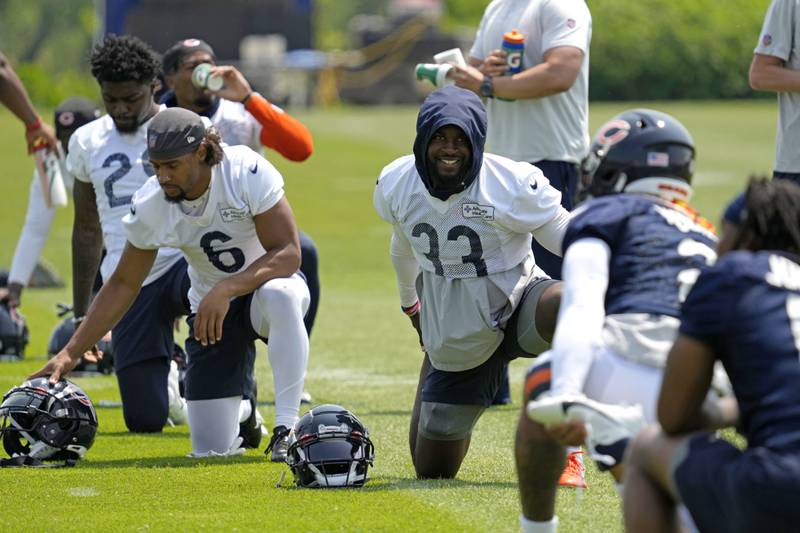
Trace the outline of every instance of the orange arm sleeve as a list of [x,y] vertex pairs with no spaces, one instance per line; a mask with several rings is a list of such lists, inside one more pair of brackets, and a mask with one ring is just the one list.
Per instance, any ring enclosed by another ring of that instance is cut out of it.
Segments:
[[313,150],[313,142],[310,132],[301,122],[274,106],[261,95],[254,92],[247,100],[245,107],[261,125],[260,142],[264,146],[275,150],[289,160],[298,162],[303,161],[309,157]]

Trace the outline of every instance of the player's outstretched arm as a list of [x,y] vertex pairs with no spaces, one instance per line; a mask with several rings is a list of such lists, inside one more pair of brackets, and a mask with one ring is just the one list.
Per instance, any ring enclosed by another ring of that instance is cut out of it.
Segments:
[[711,385],[716,357],[711,348],[703,342],[681,333],[673,345],[668,356],[658,403],[658,420],[664,432],[669,435],[679,434],[702,429],[717,429],[736,425],[739,417],[737,401],[732,397],[717,399],[708,399],[708,392]]
[[73,192],[74,206],[74,217],[72,237],[72,255],[73,309],[75,318],[84,317],[88,308],[95,277],[101,260],[103,243],[102,233],[93,185],[76,179]]
[[80,360],[84,353],[103,337],[123,316],[135,299],[156,258],[157,250],[144,250],[127,243],[117,268],[95,298],[87,314],[66,346],[41,369],[30,376],[31,378],[50,375],[50,382],[55,383],[71,371]]
[[245,270],[221,281],[202,299],[198,307],[193,326],[195,338],[203,345],[221,340],[223,321],[228,310],[230,299],[250,293],[271,279],[290,276],[300,269],[300,248],[298,231],[291,208],[284,196],[277,204],[265,212],[254,216],[254,221],[257,235],[266,253],[255,261]]

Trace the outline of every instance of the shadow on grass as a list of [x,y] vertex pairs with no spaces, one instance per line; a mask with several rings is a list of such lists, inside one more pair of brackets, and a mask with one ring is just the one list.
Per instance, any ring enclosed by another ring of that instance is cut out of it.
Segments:
[[98,434],[98,438],[143,438],[166,439],[181,439],[188,440],[189,438],[188,430],[185,432],[172,432],[150,433],[133,433],[126,431],[122,431],[102,432]]
[[259,463],[265,465],[272,464],[265,457],[251,456],[222,457],[208,458],[193,458],[182,456],[162,456],[160,457],[134,458],[99,461],[90,460],[78,463],[78,467],[82,469],[157,468],[173,468],[212,467],[222,467],[230,465]]
[[371,416],[402,416],[410,418],[411,414],[411,409],[406,410],[396,410],[376,411],[362,412],[360,411],[357,413],[360,419]]
[[423,480],[412,478],[403,478],[395,476],[382,476],[371,480],[361,490],[368,492],[403,490],[421,490],[451,488],[470,488],[483,489],[490,488],[499,489],[516,488],[518,483],[494,481],[479,481],[459,479],[431,479]]

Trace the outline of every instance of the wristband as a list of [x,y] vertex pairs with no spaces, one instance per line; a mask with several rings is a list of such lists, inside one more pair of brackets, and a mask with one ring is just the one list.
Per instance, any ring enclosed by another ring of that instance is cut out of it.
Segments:
[[25,125],[27,133],[28,132],[36,131],[42,128],[42,123],[41,118],[37,116],[35,121]]
[[417,302],[411,306],[406,308],[401,306],[401,310],[408,316],[413,316],[420,312],[419,311],[421,306],[419,299]]
[[246,107],[247,103],[253,94],[253,91],[250,91],[240,102],[244,105],[245,105]]

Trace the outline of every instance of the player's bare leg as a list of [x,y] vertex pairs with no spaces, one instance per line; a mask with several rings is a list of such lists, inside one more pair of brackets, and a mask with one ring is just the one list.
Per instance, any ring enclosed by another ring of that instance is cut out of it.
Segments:
[[680,522],[676,508],[676,492],[670,479],[670,469],[675,453],[684,440],[667,437],[655,426],[650,426],[641,431],[627,449],[625,475],[624,516],[626,530],[632,532],[681,532]]
[[421,479],[436,478],[454,478],[459,470],[470,444],[470,437],[457,440],[432,440],[419,435],[419,424],[422,401],[421,397],[424,382],[431,368],[431,364],[426,353],[423,361],[413,409],[409,431],[409,443],[411,454],[417,477]]
[[527,519],[539,522],[551,521],[554,516],[558,479],[562,472],[566,459],[566,448],[549,436],[542,425],[527,417],[524,406],[526,398],[519,418],[515,441],[515,455],[522,512]]

